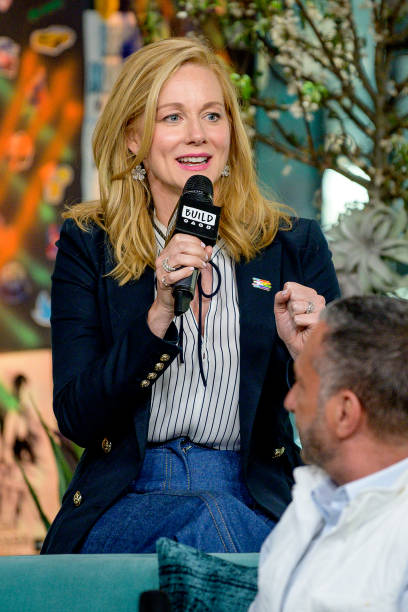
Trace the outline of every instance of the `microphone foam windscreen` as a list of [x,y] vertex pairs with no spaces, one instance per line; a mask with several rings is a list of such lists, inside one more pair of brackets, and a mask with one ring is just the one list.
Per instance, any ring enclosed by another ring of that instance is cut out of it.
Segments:
[[192,175],[186,182],[183,189],[183,193],[194,191],[199,191],[208,194],[212,197],[213,195],[213,187],[212,183],[210,179],[203,175]]

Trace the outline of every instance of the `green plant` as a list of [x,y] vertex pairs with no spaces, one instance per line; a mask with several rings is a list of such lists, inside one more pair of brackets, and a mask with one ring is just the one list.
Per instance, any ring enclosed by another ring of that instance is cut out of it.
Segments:
[[[65,456],[61,447],[61,443],[56,442],[57,435],[53,433],[45,422],[35,403],[33,398],[31,397],[31,401],[35,411],[42,426],[47,435],[52,448],[58,471],[59,492],[60,500],[61,500],[73,476],[73,472]],[[69,443],[74,452],[80,451],[78,452],[78,460],[82,451],[82,450],[73,443]]]
[[[51,430],[44,420],[33,398],[29,396],[30,403],[38,420],[50,443],[57,468],[58,474],[58,478],[59,496],[61,501],[64,493],[73,475],[73,467],[79,459],[82,451],[77,445],[65,439],[62,439],[59,433]],[[50,521],[43,509],[40,497],[29,477],[25,468],[24,462],[20,460],[17,454],[13,451],[12,455],[17,466],[20,471],[39,514],[41,521],[47,531],[50,525]],[[21,412],[22,410],[19,398],[0,383],[0,402],[2,421],[4,424],[7,412]],[[69,454],[71,458],[71,464],[67,459],[65,454]],[[35,449],[33,451],[35,455]]]

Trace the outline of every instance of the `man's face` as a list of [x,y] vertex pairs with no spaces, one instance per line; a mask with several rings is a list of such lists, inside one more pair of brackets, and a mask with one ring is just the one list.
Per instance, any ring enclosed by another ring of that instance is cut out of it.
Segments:
[[312,333],[295,363],[296,382],[287,395],[285,401],[285,408],[294,414],[302,446],[302,458],[307,463],[312,463],[324,468],[334,455],[334,441],[327,426],[326,412],[327,404],[319,405],[320,378],[313,365],[315,358],[322,352],[322,339],[327,326],[324,322],[320,322]]

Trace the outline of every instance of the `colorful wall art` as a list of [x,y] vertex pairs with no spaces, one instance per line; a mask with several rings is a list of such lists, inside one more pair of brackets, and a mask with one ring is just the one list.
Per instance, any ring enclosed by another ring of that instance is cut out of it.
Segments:
[[79,2],[56,0],[46,2],[1,0],[0,5],[0,312],[0,352],[49,347],[50,277],[56,253],[55,241],[59,234],[60,212],[65,203],[80,200],[80,137],[83,112],[82,13]]

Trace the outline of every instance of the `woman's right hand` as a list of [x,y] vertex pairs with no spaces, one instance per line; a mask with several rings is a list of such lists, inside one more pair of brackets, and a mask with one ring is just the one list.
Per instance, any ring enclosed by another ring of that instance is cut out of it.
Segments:
[[[212,247],[204,245],[199,238],[190,235],[177,233],[173,236],[156,260],[157,296],[148,313],[148,324],[152,332],[160,337],[164,337],[168,327],[174,317],[174,299],[172,293],[172,286],[178,281],[191,275],[195,267],[200,270],[206,267],[212,252]],[[168,272],[164,269],[163,264],[175,269],[174,271]]]

